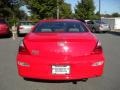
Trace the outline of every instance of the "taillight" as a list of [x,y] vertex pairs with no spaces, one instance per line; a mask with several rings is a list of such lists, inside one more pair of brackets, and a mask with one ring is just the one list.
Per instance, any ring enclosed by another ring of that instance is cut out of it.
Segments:
[[22,40],[19,47],[19,54],[29,54],[29,52],[23,42]]
[[23,29],[25,27],[19,26],[19,29]]
[[100,42],[98,41],[93,51],[94,54],[97,54],[102,53],[102,47]]

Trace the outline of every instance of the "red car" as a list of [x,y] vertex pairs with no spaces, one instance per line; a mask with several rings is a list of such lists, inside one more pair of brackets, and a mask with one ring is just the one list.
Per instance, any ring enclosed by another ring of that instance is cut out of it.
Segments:
[[0,36],[10,36],[9,26],[8,25],[4,19],[0,19]]
[[19,47],[18,55],[17,56],[17,60],[18,72],[21,77],[26,78],[38,79],[49,80],[79,80],[100,76],[103,74],[104,64],[104,57],[102,49],[100,42],[90,31],[81,21],[69,19],[62,19],[58,20],[41,20],[34,28],[32,32],[25,36]]

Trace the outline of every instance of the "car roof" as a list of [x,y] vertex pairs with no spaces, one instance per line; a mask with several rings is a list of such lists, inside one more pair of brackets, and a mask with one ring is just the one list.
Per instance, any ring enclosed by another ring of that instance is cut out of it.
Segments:
[[81,22],[79,20],[73,19],[44,19],[42,20],[38,21],[40,22]]

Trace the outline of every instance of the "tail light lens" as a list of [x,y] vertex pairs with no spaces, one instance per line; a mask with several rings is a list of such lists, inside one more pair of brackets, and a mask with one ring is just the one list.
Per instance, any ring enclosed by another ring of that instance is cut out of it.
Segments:
[[98,41],[93,51],[94,54],[97,54],[102,53],[102,47],[100,42]]
[[22,40],[19,47],[19,54],[29,54],[29,52],[23,42]]
[[19,29],[23,29],[25,27],[19,26]]

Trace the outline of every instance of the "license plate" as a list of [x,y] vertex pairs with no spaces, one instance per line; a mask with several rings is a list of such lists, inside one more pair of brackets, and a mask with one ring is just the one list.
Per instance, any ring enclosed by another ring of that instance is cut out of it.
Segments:
[[69,65],[65,66],[59,66],[53,65],[52,68],[52,74],[70,74],[70,66]]

